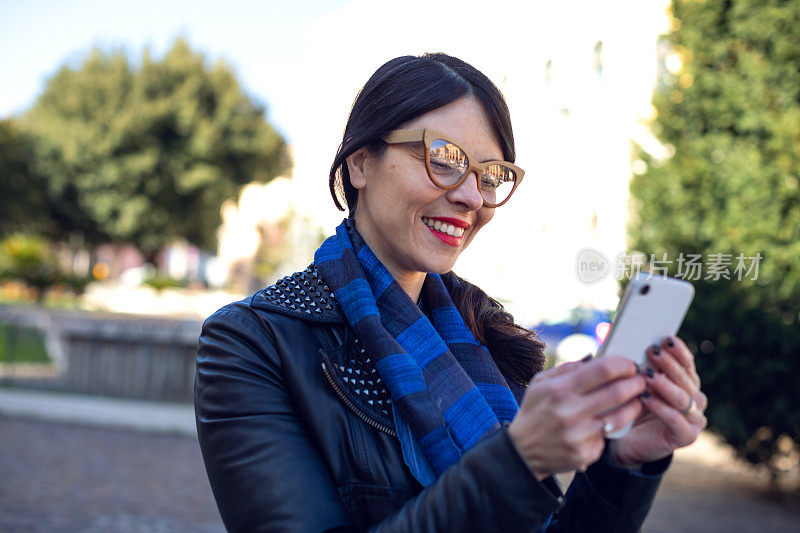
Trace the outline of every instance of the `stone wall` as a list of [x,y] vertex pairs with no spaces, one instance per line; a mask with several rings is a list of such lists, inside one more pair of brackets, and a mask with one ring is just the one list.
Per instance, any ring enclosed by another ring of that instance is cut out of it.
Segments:
[[41,332],[51,361],[46,371],[33,365],[22,365],[16,369],[9,362],[0,376],[0,383],[86,394],[165,401],[191,402],[197,345],[201,324],[198,320],[165,319],[125,315],[53,310],[32,307],[0,306],[0,323],[21,328],[35,328]]

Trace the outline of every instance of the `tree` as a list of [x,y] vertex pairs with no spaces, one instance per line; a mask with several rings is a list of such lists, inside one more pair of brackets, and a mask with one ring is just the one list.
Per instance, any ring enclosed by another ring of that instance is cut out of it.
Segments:
[[20,231],[43,231],[48,219],[44,198],[41,177],[33,172],[33,141],[21,131],[13,119],[0,120],[0,236],[11,234]]
[[721,434],[742,456],[754,463],[768,466],[776,477],[785,467],[788,456],[797,467],[797,445],[800,441],[800,396],[797,385],[800,372],[800,174],[800,2],[772,0],[710,0],[703,2],[672,0],[673,29],[665,38],[669,48],[664,73],[652,100],[658,115],[651,128],[672,156],[661,160],[637,148],[637,155],[646,165],[646,171],[631,181],[631,194],[637,215],[628,226],[634,248],[675,259],[680,254],[731,254],[733,266],[738,254],[763,256],[756,279],[704,279],[696,282],[696,298],[680,334],[699,349],[697,364],[709,402],[709,426]]
[[209,69],[202,55],[192,51],[184,40],[178,39],[161,61],[154,60],[146,50],[140,64],[133,66],[123,53],[94,50],[79,68],[62,67],[48,82],[45,89],[22,121],[36,140],[38,171],[47,178],[46,192],[60,239],[78,231],[90,244],[108,241],[133,243],[151,260],[162,246],[179,237],[208,250],[215,247],[222,201],[238,194],[239,187],[252,181],[268,181],[288,168],[289,162],[284,140],[264,119],[264,110],[241,90],[231,69],[221,62]]

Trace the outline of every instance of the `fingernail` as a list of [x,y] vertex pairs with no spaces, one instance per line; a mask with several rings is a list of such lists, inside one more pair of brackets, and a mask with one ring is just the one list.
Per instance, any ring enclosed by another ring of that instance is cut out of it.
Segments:
[[593,355],[591,353],[589,354],[588,354],[581,359],[581,362],[587,362],[593,359]]
[[655,374],[654,370],[651,368],[647,368],[646,370],[646,374],[649,378],[653,378]]
[[667,346],[670,347],[670,348],[675,346],[675,344],[672,338],[673,337],[667,337],[666,342]]
[[650,393],[646,391],[644,391],[640,396],[645,399],[650,398]]
[[652,352],[655,357],[659,356],[660,354],[661,348],[656,345],[655,344],[652,348]]

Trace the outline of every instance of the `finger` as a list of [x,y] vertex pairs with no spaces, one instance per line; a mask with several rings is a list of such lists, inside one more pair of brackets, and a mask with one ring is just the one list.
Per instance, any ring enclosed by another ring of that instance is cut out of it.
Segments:
[[674,435],[680,446],[689,445],[694,439],[694,433],[692,424],[688,419],[677,410],[669,405],[659,398],[653,395],[643,396],[640,399],[646,409],[655,415],[669,430]]
[[611,411],[606,413],[601,416],[597,417],[599,424],[599,430],[603,436],[613,432],[623,427],[637,419],[643,410],[643,406],[638,397],[631,400]]
[[683,412],[690,406],[692,401],[696,402],[699,409],[699,402],[687,391],[673,382],[664,374],[660,372],[650,372],[648,371],[645,378],[650,388],[650,392],[654,393],[668,404],[679,411]]
[[651,378],[648,373],[646,378],[649,386],[649,391],[655,394],[660,398],[683,414],[687,409],[691,407],[690,399],[694,401],[696,407],[692,413],[684,415],[691,423],[701,429],[705,427],[707,423],[704,413],[708,403],[706,395],[701,390],[696,390],[691,393],[679,387],[663,374],[659,373],[655,373]]
[[691,375],[696,374],[696,370],[693,353],[692,353],[681,339],[675,336],[670,336],[663,339],[662,344],[662,348],[672,353],[675,358],[687,371]]
[[618,356],[610,356],[599,359],[591,360],[584,363],[572,373],[564,378],[569,381],[568,385],[575,393],[582,394],[597,388],[607,383],[618,379],[631,377],[637,374],[637,365],[630,360],[626,358]]
[[563,363],[553,368],[548,371],[548,377],[554,377],[566,374],[575,370],[583,364],[579,361],[573,361],[569,362]]
[[[699,404],[698,404],[696,409],[692,413],[686,414],[682,414],[686,407],[680,408],[676,408],[679,412],[689,423],[691,427],[696,428],[696,433],[703,429],[707,426],[707,420],[702,409]],[[655,397],[660,400],[664,400],[664,398],[656,395]],[[665,401],[670,407],[673,407],[669,402]],[[650,389],[654,392],[656,390]]]
[[708,399],[706,395],[702,391],[698,390],[697,395],[696,402],[697,400],[698,409],[704,413],[708,406]]
[[567,362],[547,370],[541,372],[535,375],[531,382],[531,383],[553,378],[564,375],[572,371],[581,366],[581,362],[576,361],[572,362]]
[[575,404],[575,408],[576,412],[582,412],[592,416],[599,415],[610,411],[636,398],[646,390],[647,384],[646,380],[640,375],[635,375],[632,377],[619,379],[613,382],[605,384],[579,397]]
[[696,429],[697,427],[697,434],[708,426],[708,422],[703,412],[698,411],[687,417],[689,421]]
[[677,361],[670,351],[663,350],[659,345],[653,345],[647,349],[648,358],[656,369],[662,372],[678,385],[691,393],[699,388],[684,366]]

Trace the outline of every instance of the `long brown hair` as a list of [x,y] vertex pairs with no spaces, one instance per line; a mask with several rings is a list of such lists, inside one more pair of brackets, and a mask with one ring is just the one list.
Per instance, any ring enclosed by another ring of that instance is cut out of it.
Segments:
[[463,319],[478,341],[484,344],[492,355],[498,368],[507,380],[511,380],[520,385],[527,386],[534,375],[543,370],[545,363],[544,349],[545,345],[536,334],[514,323],[512,315],[506,311],[500,303],[486,294],[483,290],[451,272],[442,275],[442,279]]

